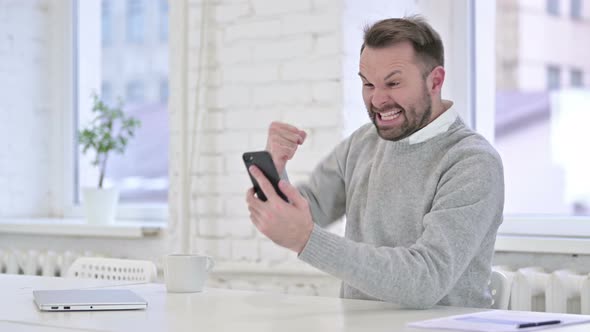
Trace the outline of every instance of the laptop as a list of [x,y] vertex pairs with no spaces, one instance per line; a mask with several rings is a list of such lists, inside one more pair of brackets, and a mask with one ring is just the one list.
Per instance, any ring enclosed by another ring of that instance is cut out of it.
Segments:
[[87,289],[83,290],[37,290],[33,291],[34,300],[40,311],[84,311],[107,310],[128,310],[147,309],[148,302],[132,291],[124,289]]

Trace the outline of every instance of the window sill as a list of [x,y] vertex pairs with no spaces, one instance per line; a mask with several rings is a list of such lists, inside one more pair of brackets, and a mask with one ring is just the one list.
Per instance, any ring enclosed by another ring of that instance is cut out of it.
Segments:
[[288,261],[274,264],[261,262],[262,263],[240,262],[220,262],[215,264],[215,267],[212,272],[215,275],[225,276],[238,275],[265,276],[304,277],[333,278],[333,277],[326,273],[302,262],[298,261],[293,262]]
[[517,252],[540,253],[567,254],[590,254],[590,220],[586,217],[573,217],[567,218],[534,216],[530,217],[514,218],[516,217],[507,218],[498,231],[495,248],[496,252]]
[[40,218],[2,218],[0,221],[0,234],[41,235],[84,237],[125,238],[135,238],[154,237],[159,236],[166,225],[162,223],[151,222],[147,223],[142,223],[135,221],[129,221],[121,220],[114,223],[101,225],[97,224],[89,224],[83,219]]
[[590,254],[590,238],[561,237],[535,236],[511,235],[498,235],[495,246],[495,252],[517,252],[540,253],[567,254],[573,254],[586,255]]

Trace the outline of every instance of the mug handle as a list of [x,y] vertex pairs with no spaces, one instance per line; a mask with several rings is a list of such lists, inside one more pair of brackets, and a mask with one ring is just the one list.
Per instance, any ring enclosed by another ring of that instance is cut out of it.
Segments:
[[207,256],[206,258],[207,258],[206,270],[209,272],[215,265],[215,263],[212,257]]

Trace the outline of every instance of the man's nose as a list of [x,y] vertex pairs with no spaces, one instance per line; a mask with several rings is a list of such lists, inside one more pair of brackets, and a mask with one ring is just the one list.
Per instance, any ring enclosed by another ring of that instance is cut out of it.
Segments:
[[390,97],[384,89],[381,89],[375,88],[372,100],[373,106],[377,108],[381,108],[386,105],[390,103],[391,99]]

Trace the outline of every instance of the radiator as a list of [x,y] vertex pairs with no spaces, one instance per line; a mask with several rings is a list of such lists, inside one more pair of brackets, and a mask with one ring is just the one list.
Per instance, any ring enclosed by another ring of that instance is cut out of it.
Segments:
[[93,253],[88,251],[80,253],[69,251],[62,252],[48,251],[26,250],[0,249],[0,273],[11,274],[39,275],[42,276],[59,276],[64,275],[68,268],[73,262],[77,258],[81,256],[97,256]]
[[571,270],[565,270],[547,271],[540,267],[526,267],[513,270],[504,266],[497,266],[493,268],[503,272],[508,278],[511,285],[509,288],[510,304],[509,309],[513,310],[534,311],[540,311],[560,313],[583,314],[590,314],[590,275],[581,273]]

